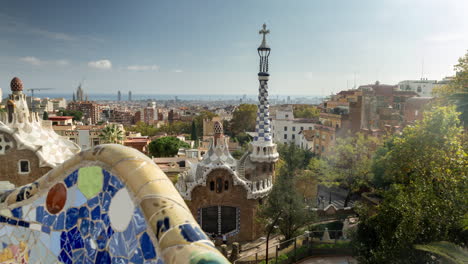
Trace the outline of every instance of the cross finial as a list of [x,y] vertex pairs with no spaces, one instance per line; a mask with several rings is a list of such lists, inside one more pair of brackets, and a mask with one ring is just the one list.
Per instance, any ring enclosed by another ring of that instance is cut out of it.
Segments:
[[266,24],[263,24],[262,28],[259,32],[259,34],[263,34],[263,38],[262,42],[261,47],[267,47],[266,42],[266,34],[269,34],[270,32],[271,31],[266,29]]
[[268,35],[270,32],[270,31],[266,29],[266,24],[263,24],[262,28],[263,27],[259,32],[259,34],[263,34],[263,35],[264,40],[267,33]]

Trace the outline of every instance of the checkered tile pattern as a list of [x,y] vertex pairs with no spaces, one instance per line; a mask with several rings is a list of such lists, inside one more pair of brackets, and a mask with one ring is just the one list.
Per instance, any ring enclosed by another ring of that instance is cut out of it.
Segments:
[[268,91],[267,80],[260,80],[259,94],[258,97],[259,102],[258,107],[256,123],[256,128],[257,136],[255,136],[254,141],[272,141],[271,133],[271,129],[269,117],[269,112]]
[[57,134],[50,128],[43,128],[40,122],[25,122],[21,123],[15,123],[12,129],[16,129],[16,135],[15,139],[21,144],[34,148],[40,153],[46,162],[53,165],[58,165],[71,157],[76,153],[80,151],[79,147],[68,140],[63,138]]
[[222,138],[219,145],[215,147],[213,142],[212,142],[208,151],[204,156],[203,159],[202,163],[206,165],[215,164],[225,164],[231,166],[235,166],[236,164],[236,160],[230,155],[229,150],[227,146],[227,144],[224,138]]

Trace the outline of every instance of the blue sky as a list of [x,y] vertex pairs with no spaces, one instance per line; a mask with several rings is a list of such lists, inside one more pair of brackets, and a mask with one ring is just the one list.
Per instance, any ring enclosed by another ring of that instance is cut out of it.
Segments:
[[372,83],[378,79],[383,83],[394,84],[401,80],[420,79],[424,60],[424,77],[437,80],[453,73],[453,66],[468,48],[468,0],[443,0],[334,1],[295,0],[287,1],[232,1],[210,0],[190,1],[168,0],[110,1],[51,1],[15,1],[2,1],[0,11],[0,87],[7,90],[12,76],[19,76],[27,87],[53,87],[58,92],[72,92],[83,78],[87,93],[115,93],[119,89],[125,94],[129,89],[136,93],[178,94],[255,94],[257,90],[258,57],[256,50],[261,41],[258,31],[265,21],[272,33],[267,37],[272,50],[270,58],[270,94],[295,95],[322,95],[352,87],[355,75],[357,85]]

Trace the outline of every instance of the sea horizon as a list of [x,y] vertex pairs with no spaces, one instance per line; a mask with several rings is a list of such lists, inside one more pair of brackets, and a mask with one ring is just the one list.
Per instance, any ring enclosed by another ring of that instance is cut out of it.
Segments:
[[[258,94],[237,94],[239,95],[231,94],[168,94],[136,93],[132,95],[132,101],[147,100],[165,101],[170,100],[174,100],[177,96],[177,100],[190,101],[198,100],[201,101],[228,101],[244,99],[247,101],[257,100]],[[90,101],[117,101],[117,93],[90,93],[86,95]],[[276,95],[274,94],[269,96],[270,100],[286,100],[289,96],[291,100],[300,99],[317,99],[325,97],[320,95]],[[64,98],[67,100],[72,100],[73,93],[55,93],[51,92],[45,93],[36,92],[34,97],[39,98]],[[128,93],[123,93],[121,96],[121,101],[128,101]],[[4,93],[2,98],[7,98],[9,93]],[[32,94],[26,93],[28,97]]]

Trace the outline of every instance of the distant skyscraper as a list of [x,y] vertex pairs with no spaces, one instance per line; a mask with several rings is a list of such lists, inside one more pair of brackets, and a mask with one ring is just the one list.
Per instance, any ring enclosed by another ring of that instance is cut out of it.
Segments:
[[120,101],[121,101],[121,92],[119,89],[118,93],[118,97],[117,100]]
[[128,96],[128,101],[132,101],[132,93],[133,92],[129,91]]

